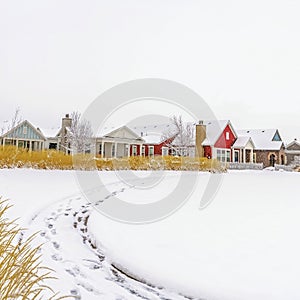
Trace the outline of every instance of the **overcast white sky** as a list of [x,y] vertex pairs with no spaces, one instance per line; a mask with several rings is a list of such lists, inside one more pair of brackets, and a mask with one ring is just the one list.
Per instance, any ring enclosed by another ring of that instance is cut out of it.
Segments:
[[269,1],[177,0],[96,0],[92,1],[64,0],[44,0],[10,1],[0,0],[0,123],[11,117],[17,105],[21,108],[22,116],[37,126],[48,127],[59,125],[60,119],[65,113],[76,110],[83,111],[99,94],[119,83],[137,78],[154,77],[169,79],[185,84],[202,96],[220,119],[230,119],[237,129],[250,128],[279,128],[286,143],[295,137],[300,138],[300,91],[299,87],[300,71],[300,2],[295,0]]

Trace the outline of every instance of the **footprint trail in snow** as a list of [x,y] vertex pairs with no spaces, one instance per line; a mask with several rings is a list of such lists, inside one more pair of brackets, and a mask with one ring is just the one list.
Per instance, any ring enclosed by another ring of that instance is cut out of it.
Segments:
[[[173,292],[162,287],[158,287],[131,277],[118,268],[114,263],[109,260],[109,253],[105,253],[100,241],[96,241],[88,232],[88,221],[92,208],[90,203],[87,203],[83,196],[77,195],[57,202],[45,208],[37,213],[31,220],[29,233],[40,231],[36,240],[37,244],[43,243],[41,250],[43,257],[43,263],[56,271],[56,276],[59,279],[51,282],[51,286],[61,294],[74,296],[74,299],[91,300],[95,299],[120,300],[135,299],[156,300],[178,300],[197,299]],[[100,206],[102,202],[119,193],[124,192],[125,188],[123,187],[106,196],[104,200],[100,200],[95,204]]]

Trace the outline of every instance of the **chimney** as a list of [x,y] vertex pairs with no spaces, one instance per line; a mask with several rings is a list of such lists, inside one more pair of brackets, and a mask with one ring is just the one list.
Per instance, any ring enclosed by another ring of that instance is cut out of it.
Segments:
[[204,148],[202,145],[203,142],[206,138],[206,125],[204,125],[204,121],[202,120],[201,119],[197,125],[196,123],[196,157],[204,157]]
[[70,128],[72,123],[72,119],[69,114],[66,114],[64,118],[62,118],[61,133],[61,145],[60,150],[64,152],[66,152],[67,147],[68,149],[67,134],[67,128]]

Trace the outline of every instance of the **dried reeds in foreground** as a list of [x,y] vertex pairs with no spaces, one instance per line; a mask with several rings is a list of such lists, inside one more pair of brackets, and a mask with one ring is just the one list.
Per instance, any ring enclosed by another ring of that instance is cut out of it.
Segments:
[[31,244],[35,236],[33,235],[23,241],[18,238],[23,230],[14,222],[5,217],[5,214],[10,207],[7,203],[0,198],[0,300],[7,300],[18,299],[23,300],[44,299],[45,293],[50,291],[53,295],[50,299],[62,299],[68,297],[58,297],[50,287],[45,282],[51,279],[55,279],[52,275],[52,270],[41,265],[41,261],[38,252],[41,247],[32,247]]

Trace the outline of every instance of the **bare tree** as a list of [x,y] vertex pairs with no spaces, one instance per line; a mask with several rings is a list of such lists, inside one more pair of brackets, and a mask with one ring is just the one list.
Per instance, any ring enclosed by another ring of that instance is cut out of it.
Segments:
[[20,114],[20,109],[18,106],[15,110],[14,114],[9,124],[8,125],[7,131],[8,131],[12,129],[21,123],[22,119],[21,115]]
[[[20,112],[20,108],[18,107],[17,107],[10,121],[7,120],[3,122],[7,123],[6,124],[6,126],[3,125],[1,129],[1,136],[5,134],[7,132],[11,130],[21,123],[22,119]],[[12,143],[14,143],[14,141],[16,138],[16,132],[13,132],[12,135]]]
[[183,122],[181,114],[180,116],[176,116],[174,115],[171,120],[173,127],[173,129],[168,132],[163,134],[163,139],[166,141],[170,141],[166,143],[166,147],[167,146],[172,149],[175,154],[181,156],[189,156],[190,154],[190,149],[193,145],[194,141],[194,131],[193,124]]
[[73,112],[71,115],[72,122],[70,128],[67,129],[67,144],[70,145],[70,150],[74,153],[86,153],[91,151],[92,139],[93,135],[92,128],[90,122],[86,120],[81,118],[81,114],[78,112]]
[[[1,136],[5,134],[7,131],[7,129],[5,125],[3,124],[3,126],[1,128]],[[4,123],[8,123],[8,120],[6,120],[4,121],[2,122]]]

